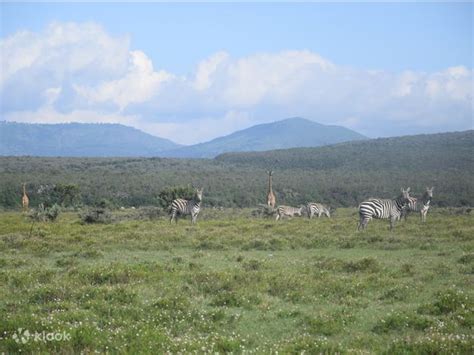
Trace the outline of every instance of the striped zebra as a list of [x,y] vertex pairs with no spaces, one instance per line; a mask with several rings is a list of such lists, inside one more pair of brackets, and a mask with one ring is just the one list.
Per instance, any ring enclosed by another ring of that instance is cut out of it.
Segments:
[[201,208],[202,195],[203,189],[197,189],[194,196],[192,200],[178,199],[173,200],[170,209],[170,213],[171,215],[170,220],[170,224],[174,219],[177,225],[178,220],[177,216],[181,215],[185,216],[187,215],[191,215],[191,223],[194,224],[196,223],[196,220]]
[[296,215],[301,216],[303,212],[304,206],[299,207],[299,208],[288,206],[287,206],[282,205],[277,207],[277,213],[276,218],[277,222],[280,218],[287,217],[292,217]]
[[410,197],[407,205],[403,208],[402,212],[402,216],[406,222],[409,212],[420,212],[420,218],[422,222],[426,222],[426,216],[429,209],[430,205],[433,195],[433,191],[434,187],[429,188],[427,186],[424,193],[420,198]]
[[306,210],[309,218],[311,219],[314,215],[317,215],[319,219],[323,214],[330,218],[330,213],[329,209],[322,204],[318,203],[308,203],[307,207],[306,205]]
[[402,209],[408,202],[410,188],[404,190],[402,187],[401,191],[401,195],[395,199],[377,199],[373,198],[363,202],[359,206],[359,215],[360,217],[358,226],[358,230],[364,230],[369,222],[372,218],[383,219],[390,219],[390,230],[392,230],[396,220],[400,219]]

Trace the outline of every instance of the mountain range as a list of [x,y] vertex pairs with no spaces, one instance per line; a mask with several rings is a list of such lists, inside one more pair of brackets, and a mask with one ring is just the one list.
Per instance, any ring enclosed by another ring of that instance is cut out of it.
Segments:
[[349,141],[367,139],[362,135],[345,127],[321,124],[302,118],[296,117],[270,123],[256,125],[207,142],[188,146],[183,146],[166,139],[151,135],[134,128],[118,124],[91,124],[79,123],[57,124],[35,124],[8,122],[0,122],[0,155],[20,156],[24,155],[37,156],[94,157],[152,157],[150,156],[189,158],[212,158],[220,154],[228,152],[262,151],[300,147],[315,147]]
[[35,156],[94,157],[133,156],[142,156],[146,157],[155,156],[162,151],[179,148],[180,145],[166,139],[153,136],[134,128],[118,124],[89,124],[79,123],[57,124],[33,124],[9,122],[0,122],[0,155],[22,156],[26,155]]

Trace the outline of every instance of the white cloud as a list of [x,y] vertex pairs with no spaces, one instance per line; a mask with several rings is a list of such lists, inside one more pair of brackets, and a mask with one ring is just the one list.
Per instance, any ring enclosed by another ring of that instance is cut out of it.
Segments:
[[92,88],[85,86],[76,85],[74,88],[79,94],[87,99],[90,103],[110,101],[114,103],[122,110],[131,103],[138,103],[145,102],[158,92],[162,84],[173,79],[174,76],[164,71],[155,72],[151,61],[142,51],[132,51],[130,54],[130,62],[126,75],[120,79],[103,82],[96,87]]
[[223,63],[229,57],[228,53],[222,51],[214,54],[207,59],[200,62],[198,66],[193,86],[196,90],[201,91],[209,88],[211,85],[212,76],[216,71],[219,65]]
[[21,71],[33,71],[38,69],[48,71],[50,80],[63,80],[65,76],[79,73],[103,77],[122,74],[126,68],[128,58],[129,38],[125,36],[114,38],[105,32],[99,25],[92,23],[77,24],[73,23],[52,23],[41,33],[35,33],[27,31],[21,31],[0,41],[1,64],[2,70],[0,83],[3,84]]
[[343,124],[372,136],[472,128],[473,70],[462,66],[455,66],[433,73],[410,71],[395,73],[382,70],[363,70],[340,66],[308,50],[291,50],[274,53],[258,53],[237,59],[224,51],[217,52],[197,63],[195,72],[187,76],[180,76],[155,68],[151,60],[142,50],[131,50],[129,36],[112,36],[95,23],[53,23],[40,33],[21,31],[0,41],[1,58],[0,89],[2,114],[5,119],[33,122],[117,122],[134,126],[143,130],[184,143],[199,142],[256,124],[294,116],[302,116],[327,124]]

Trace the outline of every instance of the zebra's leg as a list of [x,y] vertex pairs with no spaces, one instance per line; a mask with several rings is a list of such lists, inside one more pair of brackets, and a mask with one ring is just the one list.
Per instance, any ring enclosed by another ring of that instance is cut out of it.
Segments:
[[197,214],[192,214],[191,217],[191,224],[195,224],[197,219]]
[[170,225],[175,217],[175,213],[176,215],[175,210],[172,210],[170,218]]
[[361,222],[362,231],[363,230],[365,230],[369,221],[369,219],[367,218],[363,218]]
[[278,213],[277,212],[276,219],[274,220],[278,221],[280,218],[280,214]]
[[403,219],[406,223],[408,215],[408,210],[405,208],[403,208],[401,212],[401,217],[400,219],[404,218]]
[[391,216],[390,219],[390,231],[392,231],[395,225],[395,224],[397,217],[395,216]]

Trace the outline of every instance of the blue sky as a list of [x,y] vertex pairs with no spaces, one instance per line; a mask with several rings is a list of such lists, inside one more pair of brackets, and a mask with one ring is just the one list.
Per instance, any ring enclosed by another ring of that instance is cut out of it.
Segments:
[[[6,119],[35,122],[82,121],[120,122],[184,143],[195,143],[256,124],[298,115],[328,124],[341,124],[373,137],[472,128],[472,31],[473,3],[325,3],[231,4],[147,3],[11,4],[1,3],[2,60],[9,68],[2,73],[1,112]],[[71,54],[87,57],[80,63],[72,63]],[[20,65],[29,54],[35,59]],[[35,78],[35,84],[27,83],[30,77]]]

